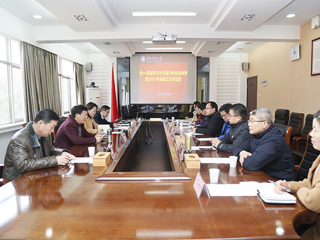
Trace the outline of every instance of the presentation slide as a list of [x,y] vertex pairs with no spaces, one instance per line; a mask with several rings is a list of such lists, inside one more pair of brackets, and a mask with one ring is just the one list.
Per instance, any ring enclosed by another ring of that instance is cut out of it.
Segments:
[[131,81],[130,86],[131,104],[166,104],[193,103],[196,94],[195,57],[190,54],[174,54],[165,53],[161,54],[137,54],[131,58],[130,77]]

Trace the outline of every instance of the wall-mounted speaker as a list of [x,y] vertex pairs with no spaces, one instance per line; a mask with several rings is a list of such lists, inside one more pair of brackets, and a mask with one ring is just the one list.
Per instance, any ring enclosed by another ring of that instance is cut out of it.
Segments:
[[313,17],[311,21],[311,29],[313,29],[319,27],[320,23],[320,19],[319,15],[314,17]]
[[85,69],[87,72],[91,72],[93,69],[92,63],[90,62],[85,65]]
[[243,62],[242,65],[242,70],[244,71],[248,71],[249,69],[249,63],[247,62]]

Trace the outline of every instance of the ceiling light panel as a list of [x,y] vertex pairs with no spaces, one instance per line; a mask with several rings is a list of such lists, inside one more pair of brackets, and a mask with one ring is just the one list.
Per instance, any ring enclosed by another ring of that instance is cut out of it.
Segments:
[[160,17],[169,16],[175,16],[180,17],[184,16],[188,17],[196,16],[197,14],[197,12],[161,12],[153,11],[155,12],[143,11],[141,12],[132,12],[132,15],[136,17],[153,16],[157,17],[162,16]]
[[183,48],[145,48],[145,50],[183,50]]

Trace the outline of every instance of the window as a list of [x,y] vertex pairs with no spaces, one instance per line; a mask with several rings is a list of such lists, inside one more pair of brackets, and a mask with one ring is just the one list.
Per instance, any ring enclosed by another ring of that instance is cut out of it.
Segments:
[[65,60],[66,59],[59,58],[59,80],[61,96],[61,101],[62,113],[65,114],[69,114],[71,109],[75,104],[76,106],[76,96],[74,74],[73,66],[73,62]]
[[0,121],[0,125],[21,122],[24,120],[24,95],[21,69],[20,42],[0,35],[0,97],[0,114],[1,116]]

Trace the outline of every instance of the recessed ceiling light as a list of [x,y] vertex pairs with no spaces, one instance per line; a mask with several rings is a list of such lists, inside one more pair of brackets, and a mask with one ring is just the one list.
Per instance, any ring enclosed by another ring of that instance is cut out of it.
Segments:
[[183,48],[145,48],[145,50],[183,50]]
[[296,16],[296,15],[292,13],[285,16],[288,18],[292,18]]
[[42,16],[38,15],[33,15],[33,18],[38,19],[42,19]]
[[196,16],[197,14],[197,12],[162,12],[158,11],[150,12],[145,11],[143,12],[132,12],[132,15],[135,16],[180,16],[178,17],[185,16]]

